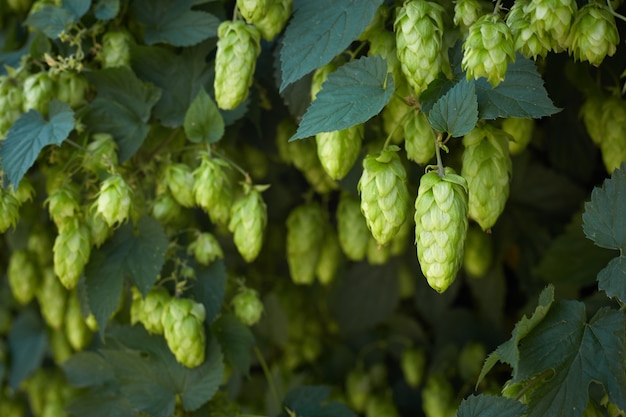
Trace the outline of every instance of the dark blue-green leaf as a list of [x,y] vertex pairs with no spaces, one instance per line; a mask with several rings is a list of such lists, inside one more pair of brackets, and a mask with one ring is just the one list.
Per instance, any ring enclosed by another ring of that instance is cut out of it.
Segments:
[[101,20],[110,20],[115,18],[119,12],[120,8],[120,0],[98,0],[95,5],[94,10],[95,17]]
[[394,84],[392,76],[388,74],[386,61],[378,55],[365,57],[352,61],[330,74],[316,98],[303,116],[297,131],[290,141],[301,138],[312,136],[318,133],[345,129],[364,122],[379,113],[388,102],[394,91]]
[[158,43],[167,43],[171,45],[181,47],[194,45],[206,39],[217,35],[217,28],[220,23],[219,19],[209,13],[191,9],[197,0],[179,0],[175,1],[165,0],[135,0],[132,5],[138,20],[144,27],[144,39],[146,44],[151,45]]
[[205,307],[206,315],[205,321],[210,324],[219,314],[222,309],[222,305],[226,289],[227,278],[225,266],[223,260],[218,260],[206,267],[196,266],[196,280],[193,286],[193,291],[195,300],[202,303]]
[[372,20],[382,0],[320,0],[316,1],[303,1],[295,5],[293,16],[285,32],[281,54],[282,81],[280,91],[290,84],[312,71],[323,66],[348,47],[352,41],[358,37]]
[[73,385],[77,387],[84,387],[102,385],[113,380],[114,376],[113,370],[109,364],[105,362],[103,357],[95,352],[89,351],[83,351],[75,354],[61,365],[68,381]]
[[237,371],[247,375],[251,364],[252,356],[252,349],[256,343],[253,335],[250,329],[234,316],[231,314],[223,314],[211,325],[211,332],[217,337],[227,362]]
[[159,99],[161,93],[160,89],[150,84],[141,82],[128,67],[118,67],[105,69],[88,73],[87,78],[98,89],[98,97],[89,105],[89,110],[85,117],[85,122],[93,132],[107,132],[113,135],[119,147],[119,159],[122,163],[132,157],[142,144],[150,129],[148,122],[150,118],[152,108]]
[[86,14],[91,5],[91,0],[62,0],[62,8],[66,10],[71,13],[74,18],[74,21],[77,21]]
[[327,400],[332,388],[328,386],[300,386],[291,390],[286,396],[283,402],[283,407],[284,411],[280,414],[280,417],[296,416],[319,417],[356,417],[356,414],[346,405],[336,402],[328,402]]
[[37,11],[29,15],[25,22],[25,24],[41,31],[47,35],[48,37],[53,39],[57,38],[67,25],[75,21],[75,16],[68,10],[50,5],[44,5]]
[[527,413],[527,406],[519,402],[509,398],[490,395],[473,395],[462,401],[457,412],[457,417],[521,417]]
[[197,143],[201,142],[212,143],[218,142],[223,136],[225,127],[223,119],[216,104],[207,93],[204,89],[200,90],[186,112],[184,122],[184,129],[188,139],[192,142]]
[[614,258],[608,263],[608,265],[599,272],[597,277],[598,281],[598,288],[606,293],[610,297],[618,297],[622,303],[626,302],[626,256],[621,255]]
[[523,57],[518,52],[515,63],[509,64],[504,81],[494,88],[489,83],[485,78],[476,80],[476,92],[478,99],[480,119],[491,119],[511,117],[528,118],[539,118],[552,115],[560,111],[551,101],[544,86],[543,81],[537,70],[533,61]]
[[88,390],[81,393],[78,397],[74,398],[66,409],[69,414],[75,417],[141,417],[140,413],[132,407],[128,400],[120,394],[117,385],[113,386],[101,386],[93,387]]
[[21,116],[8,131],[6,139],[0,148],[0,165],[5,172],[9,181],[16,189],[24,175],[36,160],[42,148],[51,144],[60,145],[68,136],[74,126],[74,114],[69,105],[63,102],[52,100],[49,106],[49,120],[45,120],[43,116],[35,110],[31,110]]
[[31,373],[41,366],[46,351],[47,343],[46,327],[36,312],[31,307],[23,310],[14,320],[8,335],[8,340],[11,358],[8,383],[11,388],[16,390],[22,381],[28,377]]
[[453,137],[460,137],[471,131],[475,126],[478,119],[478,103],[474,83],[465,80],[461,80],[450,90],[443,96],[437,100],[428,114],[428,118],[433,128],[440,132],[447,132]]

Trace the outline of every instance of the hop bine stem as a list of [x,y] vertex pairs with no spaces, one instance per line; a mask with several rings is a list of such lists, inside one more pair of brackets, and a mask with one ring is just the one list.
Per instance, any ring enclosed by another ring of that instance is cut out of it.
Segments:
[[437,166],[437,173],[439,177],[443,177],[445,175],[444,170],[444,168],[441,156],[441,149],[444,145],[443,144],[442,137],[442,133],[438,133],[436,139],[435,138],[436,143],[435,152],[436,152]]

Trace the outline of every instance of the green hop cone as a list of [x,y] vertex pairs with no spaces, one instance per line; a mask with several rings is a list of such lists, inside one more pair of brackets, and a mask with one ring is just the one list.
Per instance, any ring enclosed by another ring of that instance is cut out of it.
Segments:
[[455,392],[452,385],[445,375],[441,373],[429,375],[422,391],[422,405],[425,417],[451,417],[456,416],[456,412],[457,404],[455,400]]
[[430,286],[440,293],[445,291],[454,281],[463,261],[463,251],[468,225],[467,213],[468,209],[467,183],[464,178],[456,174],[452,168],[446,167],[442,178],[435,170],[422,175],[415,204],[415,230],[418,260],[422,271]]
[[368,243],[371,236],[365,218],[361,212],[359,199],[348,193],[342,193],[340,197],[337,209],[337,229],[340,246],[347,258],[354,261],[360,261],[365,258],[368,248]]
[[426,363],[427,359],[425,350],[417,347],[411,347],[405,349],[401,355],[400,364],[404,377],[409,386],[416,389],[421,384],[425,373]]
[[44,268],[42,275],[42,282],[37,291],[36,296],[40,306],[41,314],[47,324],[53,329],[58,330],[62,328],[67,301],[67,291],[60,282],[51,268]]
[[140,291],[136,287],[132,286],[131,289],[131,296],[130,317],[130,321],[131,325],[135,325],[137,323],[143,323],[145,314],[143,306],[144,299]]
[[369,38],[370,44],[368,56],[379,55],[384,58],[388,66],[388,70],[393,76],[395,82],[396,90],[399,94],[404,95],[405,92],[408,93],[408,82],[402,71],[401,65],[398,56],[396,45],[396,36],[392,31],[380,29],[372,32]]
[[322,166],[328,175],[335,180],[342,179],[351,169],[360,154],[364,132],[364,126],[360,124],[338,131],[326,132],[318,133],[315,137],[317,145],[317,151],[318,157]]
[[28,251],[24,250],[18,250],[11,253],[7,270],[7,276],[9,285],[14,298],[22,305],[28,304],[35,296],[39,286],[39,272],[36,266],[36,261]]
[[491,266],[493,258],[493,245],[490,235],[482,231],[479,227],[473,225],[468,228],[465,245],[463,266],[468,275],[475,278],[483,277],[488,271]]
[[263,244],[263,237],[267,222],[267,207],[260,193],[270,186],[253,186],[249,184],[244,184],[244,195],[235,201],[232,206],[230,221],[228,227],[230,232],[234,233],[234,242],[239,252],[246,262],[250,262],[254,261],[260,252]]
[[53,248],[54,256],[53,254],[54,271],[57,276],[65,288],[69,290],[73,289],[77,284],[85,266],[89,259],[91,251],[90,231],[89,226],[78,218],[75,218],[67,220],[63,223],[55,240]]
[[268,7],[265,16],[255,22],[255,26],[257,27],[263,38],[268,41],[272,41],[284,28],[291,14],[292,8],[293,0],[268,0]]
[[465,381],[477,378],[482,368],[483,363],[486,358],[487,354],[485,347],[482,343],[474,342],[468,342],[463,347],[458,357],[458,364],[457,368],[459,372],[460,377]]
[[0,140],[5,136],[9,129],[21,115],[23,111],[23,92],[22,87],[18,84],[16,79],[6,76],[0,76],[0,108],[3,110],[0,114]]
[[439,4],[424,0],[409,0],[398,10],[394,26],[396,37],[397,53],[401,66],[402,71],[410,85],[419,96],[438,75],[442,69],[442,53],[444,25],[443,20],[445,9]]
[[588,134],[594,143],[597,145],[601,143],[604,132],[604,127],[602,122],[602,118],[604,114],[604,110],[603,108],[604,104],[607,100],[607,98],[601,95],[594,95],[587,98],[580,108],[580,114]]
[[287,234],[286,242],[287,250],[287,259],[292,281],[297,284],[309,285],[313,283],[315,278],[315,272],[321,253],[321,248],[324,238],[324,226],[325,222],[323,212],[318,203],[309,203],[297,207],[291,211],[286,220]]
[[602,134],[600,140],[600,146],[603,162],[608,173],[612,174],[615,169],[619,168],[622,162],[626,161],[626,101],[616,97],[612,97],[605,100],[601,108],[602,113],[600,121],[602,128]]
[[391,257],[391,250],[390,245],[384,246],[379,245],[375,238],[370,235],[368,240],[367,251],[366,258],[367,256],[367,262],[371,265],[382,265],[386,264]]
[[244,288],[236,295],[235,295],[231,301],[235,315],[241,322],[247,326],[252,326],[258,322],[263,314],[264,308],[262,301],[260,300],[258,292],[256,290],[249,288]]
[[58,74],[55,81],[57,85],[56,94],[56,99],[68,103],[74,109],[83,104],[86,103],[86,94],[89,87],[89,83],[85,78],[78,74],[73,72],[66,71]]
[[170,349],[179,363],[189,368],[193,368],[202,364],[205,359],[205,346],[206,336],[203,322],[206,316],[205,307],[201,304],[189,299],[176,298],[172,298],[168,304],[163,308],[162,320],[164,337]]
[[512,164],[508,149],[508,142],[513,139],[505,132],[490,125],[475,128],[462,139],[465,149],[463,153],[463,166],[461,175],[467,180],[469,193],[469,216],[480,224],[483,230],[487,230],[493,226],[504,209],[509,193],[509,184],[512,171]]
[[162,287],[158,287],[151,290],[146,296],[141,305],[142,313],[138,316],[142,319],[139,320],[150,334],[163,334],[164,329],[162,322],[163,313],[170,302],[172,298],[166,289]]
[[20,205],[33,200],[34,196],[36,192],[31,181],[30,181],[28,177],[24,177],[20,182],[16,190],[14,190],[14,195],[18,201]]
[[616,52],[619,41],[619,35],[616,24],[615,19],[605,4],[592,2],[585,5],[578,11],[570,30],[568,42],[569,46],[569,53],[574,56],[575,60],[582,61],[587,61],[596,67],[600,65],[606,56],[613,56]]
[[117,174],[105,179],[101,184],[99,194],[94,206],[98,214],[102,216],[110,228],[117,224],[121,224],[129,218],[131,209],[131,201],[132,190],[121,175]]
[[237,0],[236,2],[238,10],[244,18],[248,23],[255,23],[260,20],[266,15],[269,8],[269,4],[273,1],[271,0]]
[[365,407],[365,417],[401,417],[396,407],[391,391],[387,390],[381,395],[379,394],[368,397]]
[[520,153],[525,149],[532,139],[533,136],[535,123],[533,119],[518,118],[514,117],[509,117],[502,121],[501,129],[512,137],[513,140],[508,142],[508,147],[510,155],[515,155]]
[[338,237],[331,225],[329,223],[325,229],[325,231],[319,258],[315,272],[320,283],[324,285],[329,285],[334,279],[343,261],[343,256]]
[[486,77],[490,84],[495,87],[504,80],[509,62],[513,62],[515,58],[514,40],[510,29],[498,15],[488,14],[479,18],[475,23],[470,26],[468,35],[463,44],[462,68],[467,72],[467,79]]
[[214,235],[210,233],[197,233],[196,239],[188,246],[188,253],[193,254],[197,262],[203,265],[208,265],[218,259],[223,259],[224,255],[221,246]]
[[189,166],[183,163],[177,163],[175,164],[168,164],[165,170],[165,182],[172,195],[181,206],[189,208],[195,206],[195,201],[193,189],[195,184],[194,180],[194,176]]
[[96,247],[99,247],[110,237],[113,230],[102,216],[88,209],[85,215],[87,224],[89,229],[89,233],[91,240],[91,244]]
[[541,32],[531,20],[525,11],[529,6],[530,0],[516,0],[506,17],[506,24],[510,27],[514,42],[514,48],[527,58],[533,57],[535,59],[539,56],[544,57],[549,53],[551,46],[546,36],[541,36]]
[[391,138],[392,143],[398,144],[402,142],[404,135],[404,129],[405,119],[412,111],[404,99],[394,94],[388,103],[383,109],[381,113],[381,116],[385,133]]
[[93,335],[87,324],[84,316],[82,312],[80,302],[76,291],[72,291],[68,297],[66,310],[64,319],[65,325],[64,327],[67,338],[70,344],[74,350],[79,351],[83,350],[90,342]]
[[26,112],[33,109],[44,115],[48,115],[48,107],[49,103],[56,95],[55,84],[50,75],[46,72],[40,72],[28,76],[24,81],[23,88],[23,111]]
[[8,230],[11,226],[15,228],[19,218],[19,210],[20,204],[18,200],[14,195],[14,194],[7,189],[0,187],[0,234],[1,234]]
[[64,223],[76,217],[80,212],[80,187],[74,183],[65,182],[61,185],[53,189],[46,200],[50,216],[58,228],[61,228]]
[[217,158],[212,158],[207,155],[202,155],[200,165],[194,172],[193,192],[197,205],[201,207],[209,216],[212,222],[222,224],[227,224],[230,217],[231,206],[233,199],[232,187],[224,168],[229,166],[224,160]]
[[483,8],[484,4],[479,0],[456,0],[454,7],[454,15],[453,20],[454,24],[458,26],[465,32],[467,32],[470,26],[483,15]]
[[378,243],[382,246],[390,242],[407,218],[409,209],[409,196],[406,173],[405,169],[397,153],[399,149],[397,146],[391,146],[382,150],[380,154],[368,154],[363,161],[363,172],[358,184],[358,189],[361,196],[361,210],[366,220],[368,228]]
[[117,151],[118,147],[111,134],[107,133],[96,133],[91,136],[91,140],[87,146],[87,151],[82,162],[83,168],[95,174],[106,172],[109,168],[116,167],[118,163]]
[[530,28],[534,30],[537,35],[543,42],[549,50],[556,52],[561,52],[567,49],[568,43],[568,38],[573,18],[578,8],[575,0],[530,0],[524,10],[525,19],[530,20]]
[[215,75],[214,86],[216,102],[221,109],[228,110],[234,109],[238,106],[247,98],[249,89],[252,84],[256,61],[260,53],[260,33],[258,29],[241,21],[223,21],[218,28],[218,36],[217,51],[215,61]]
[[156,220],[167,225],[175,224],[181,220],[182,220],[183,208],[169,192],[160,194],[156,197],[152,205],[152,214]]
[[102,38],[102,47],[99,54],[99,58],[103,68],[120,67],[124,66],[129,68],[130,64],[130,48],[133,43],[132,35],[128,31],[121,29],[123,30],[108,30]]
[[314,72],[312,77],[310,91],[311,97],[311,101],[315,100],[317,95],[322,89],[324,83],[327,79],[330,74],[337,70],[339,64],[338,60],[334,60],[319,68]]
[[409,118],[404,126],[405,147],[407,158],[421,165],[428,163],[435,155],[436,138],[435,133],[426,117],[425,113],[417,110],[413,112],[413,116]]
[[346,375],[346,393],[349,404],[355,411],[360,412],[364,411],[366,406],[367,400],[371,393],[372,387],[371,379],[368,373],[360,367],[353,369]]

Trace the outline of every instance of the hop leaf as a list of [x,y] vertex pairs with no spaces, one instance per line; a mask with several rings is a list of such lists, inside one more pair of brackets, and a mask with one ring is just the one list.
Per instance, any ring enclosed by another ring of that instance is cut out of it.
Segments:
[[577,61],[587,61],[595,66],[599,66],[606,56],[612,56],[615,54],[619,40],[619,34],[616,25],[615,19],[605,5],[599,3],[591,2],[582,7],[578,12],[572,25],[569,36],[568,42],[570,46],[569,52]]
[[365,218],[361,212],[359,199],[347,193],[342,193],[340,197],[337,209],[337,225],[339,242],[342,250],[350,260],[356,261],[360,261],[364,259],[367,252],[370,235]]
[[309,203],[309,204],[298,206],[290,213],[286,221],[287,231],[287,259],[292,281],[297,284],[311,284],[314,282],[316,266],[319,260],[322,245],[324,237],[324,219],[321,207],[316,203]]
[[205,356],[205,347],[206,337],[203,323],[205,318],[205,310],[202,304],[189,299],[177,298],[172,298],[168,304],[163,308],[162,322],[165,340],[177,361],[187,367],[192,368],[199,366],[204,362]]
[[406,171],[397,153],[399,148],[394,145],[385,149],[378,155],[371,154],[366,156],[363,162],[363,172],[358,184],[358,189],[361,195],[361,209],[366,220],[369,230],[380,245],[384,245],[390,242],[406,219],[408,214],[408,208],[409,194],[406,182]]
[[228,228],[234,235],[234,242],[239,252],[246,262],[252,262],[258,255],[262,247],[264,230],[267,224],[267,207],[260,193],[268,187],[266,186],[260,186],[252,187],[246,183],[244,196],[235,201],[231,210],[231,217]]
[[415,226],[417,253],[422,272],[427,279],[430,286],[438,292],[443,292],[453,283],[462,264],[464,245],[468,225],[467,214],[467,183],[464,178],[456,174],[452,168],[445,168],[444,174],[441,178],[436,171],[432,171],[422,176],[418,191],[418,196],[415,202]]
[[229,166],[226,162],[220,159],[212,158],[204,154],[201,158],[201,164],[194,172],[193,193],[197,204],[206,212],[214,223],[227,224],[230,217],[230,212],[233,198],[231,185],[227,175],[224,171],[224,167]]

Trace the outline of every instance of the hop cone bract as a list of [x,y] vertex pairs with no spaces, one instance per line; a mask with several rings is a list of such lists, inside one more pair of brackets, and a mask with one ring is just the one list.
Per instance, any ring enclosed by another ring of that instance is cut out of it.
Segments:
[[573,55],[576,60],[583,61],[587,61],[595,66],[599,66],[606,56],[611,56],[615,54],[619,40],[619,35],[615,20],[608,9],[604,4],[592,2],[587,4],[580,9],[576,15],[570,31],[568,42],[570,55]]
[[189,299],[176,298],[172,298],[168,304],[163,308],[162,321],[164,337],[170,349],[176,358],[177,361],[187,367],[192,368],[196,367],[203,363],[205,359],[205,345],[206,337],[203,323],[206,316],[205,307],[201,304]]
[[262,247],[264,230],[267,224],[267,207],[260,193],[267,188],[264,186],[257,186],[255,187],[245,184],[245,194],[233,203],[231,214],[231,218],[228,227],[230,231],[234,234],[234,242],[239,252],[246,262],[252,262],[258,255]]
[[141,303],[141,308],[140,321],[149,333],[156,334],[163,334],[164,331],[162,321],[164,311],[169,304],[172,298],[166,289],[162,287],[158,287],[152,289],[146,296]]
[[113,227],[116,224],[120,224],[127,220],[130,214],[131,206],[131,189],[122,176],[118,174],[109,177],[103,181],[100,187],[99,195],[95,204],[96,210],[105,220],[109,227]]
[[418,259],[423,273],[431,287],[439,292],[443,292],[453,283],[462,264],[464,245],[468,224],[467,214],[468,208],[467,181],[456,173],[452,168],[446,167],[442,178],[436,171],[432,171],[422,176],[415,205],[415,230]]
[[315,272],[321,251],[321,247],[324,237],[324,217],[321,207],[316,203],[311,203],[299,206],[292,210],[286,221],[287,233],[287,259],[291,277],[293,282],[297,284],[313,284],[315,277]]
[[266,14],[268,10],[269,4],[273,0],[237,0],[237,6],[241,14],[248,23],[253,23],[258,21],[263,18]]
[[203,265],[208,265],[217,259],[221,259],[224,257],[222,249],[219,243],[214,235],[210,233],[198,233],[195,240],[188,246],[188,253],[193,253],[197,262]]
[[284,28],[291,14],[293,0],[268,0],[269,4],[265,16],[255,22],[255,24],[264,40],[272,41]]

